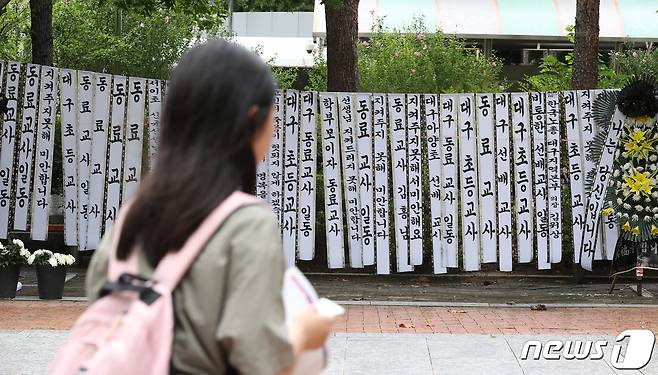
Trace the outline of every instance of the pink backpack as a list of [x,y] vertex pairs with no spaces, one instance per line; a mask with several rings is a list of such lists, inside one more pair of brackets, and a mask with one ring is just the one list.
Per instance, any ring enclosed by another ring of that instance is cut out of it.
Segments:
[[56,375],[86,374],[91,375],[110,374],[119,375],[169,374],[173,338],[174,318],[172,292],[210,239],[225,219],[238,208],[246,204],[262,202],[253,196],[239,192],[235,192],[212,212],[186,242],[180,251],[169,253],[161,260],[150,279],[138,277],[138,258],[134,250],[126,261],[118,261],[115,256],[120,230],[129,206],[123,208],[116,223],[113,235],[112,252],[109,263],[108,282],[103,290],[107,293],[87,309],[74,325],[69,339],[56,356],[49,373]]

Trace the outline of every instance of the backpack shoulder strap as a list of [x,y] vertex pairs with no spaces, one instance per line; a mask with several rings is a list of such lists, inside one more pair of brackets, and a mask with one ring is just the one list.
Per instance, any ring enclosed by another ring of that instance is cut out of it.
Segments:
[[260,199],[248,194],[238,191],[234,192],[217,207],[210,214],[201,224],[197,230],[190,236],[179,251],[168,253],[159,263],[154,273],[154,279],[163,284],[170,290],[173,291],[209,240],[210,240],[220,226],[233,212],[244,205],[250,204],[263,203]]

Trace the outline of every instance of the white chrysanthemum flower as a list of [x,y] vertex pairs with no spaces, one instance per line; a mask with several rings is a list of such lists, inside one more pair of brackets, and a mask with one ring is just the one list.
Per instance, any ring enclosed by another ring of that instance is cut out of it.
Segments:
[[623,200],[621,198],[617,198],[617,204],[619,205],[623,204]]
[[67,255],[67,265],[73,265],[75,262],[75,257],[74,257],[71,255]]
[[629,210],[631,209],[631,205],[627,203],[624,203],[623,205],[624,209]]
[[630,163],[626,163],[623,167],[623,169],[627,170],[631,169],[631,165]]
[[5,249],[4,245],[0,242],[0,250],[3,249]]
[[639,217],[636,213],[635,215],[632,215],[631,218],[633,221],[638,221]]
[[651,219],[650,215],[648,215],[644,217],[643,220],[648,222],[648,221],[652,220]]
[[629,218],[629,214],[628,213],[624,213],[620,216],[622,216],[622,218],[627,219]]
[[646,212],[651,212],[652,210],[650,206],[646,206],[645,209]]
[[614,178],[615,177],[619,177],[620,173],[620,172],[619,170],[615,170],[613,173]]
[[650,165],[649,168],[651,171],[656,171],[658,168],[656,165]]
[[634,194],[632,198],[634,202],[635,201],[640,201],[641,197],[639,194]]
[[53,256],[56,260],[59,266],[60,265],[64,265],[65,263],[65,259],[63,258],[63,254],[57,253],[53,254]]
[[654,154],[655,155],[651,155],[649,158],[650,161],[653,162],[658,161],[658,156]]
[[618,189],[622,187],[622,183],[619,181],[617,181],[616,184],[616,186]]
[[[650,203],[651,201],[652,200],[648,197],[647,196],[644,200],[645,203]],[[646,208],[649,209],[649,207]]]
[[33,254],[28,257],[27,261],[29,265],[32,265],[35,259],[35,254]]
[[644,207],[640,205],[637,205],[633,208],[637,211],[640,212],[644,211]]
[[31,255],[29,251],[27,249],[23,248],[21,248],[20,251],[20,255],[25,258],[29,257]]
[[23,248],[25,247],[23,242],[22,241],[18,239],[14,239],[13,241],[12,239],[12,243],[15,245],[20,246],[18,247]]
[[658,213],[657,213],[655,214],[654,215],[654,219],[658,219]]
[[651,180],[649,181],[651,185],[656,185],[656,180],[655,178],[651,178],[653,179],[649,179]]
[[57,267],[58,265],[56,258],[52,257],[51,256],[48,260],[48,263],[53,267]]

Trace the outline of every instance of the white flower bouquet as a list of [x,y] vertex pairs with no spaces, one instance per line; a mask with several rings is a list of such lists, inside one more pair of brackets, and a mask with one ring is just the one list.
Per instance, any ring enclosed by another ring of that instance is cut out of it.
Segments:
[[27,262],[29,265],[40,266],[50,266],[54,268],[59,267],[69,266],[75,264],[75,258],[71,255],[58,253],[54,253],[51,251],[43,249],[40,249],[35,251],[28,257]]
[[0,267],[8,267],[18,265],[23,265],[28,264],[28,259],[31,255],[29,251],[25,248],[24,244],[21,240],[15,239],[6,245],[0,244]]

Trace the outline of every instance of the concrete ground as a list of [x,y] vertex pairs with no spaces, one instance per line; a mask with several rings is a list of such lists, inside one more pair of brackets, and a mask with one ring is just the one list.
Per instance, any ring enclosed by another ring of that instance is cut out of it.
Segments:
[[[605,336],[568,336],[556,335],[546,336],[504,335],[444,334],[401,334],[335,333],[329,340],[330,364],[324,375],[348,374],[352,375],[367,374],[395,375],[400,374],[503,374],[507,375],[554,374],[564,375],[607,374],[658,374],[658,362],[655,355],[648,366],[639,371],[623,371],[614,369],[609,362],[614,337]],[[17,375],[46,374],[48,366],[58,346],[67,338],[67,331],[22,330],[18,331],[0,331],[1,362],[0,375]],[[605,349],[604,359],[575,361],[561,360],[520,360],[520,353],[525,342],[530,339],[538,339],[544,342],[550,339],[577,340],[608,340],[610,344]]]

